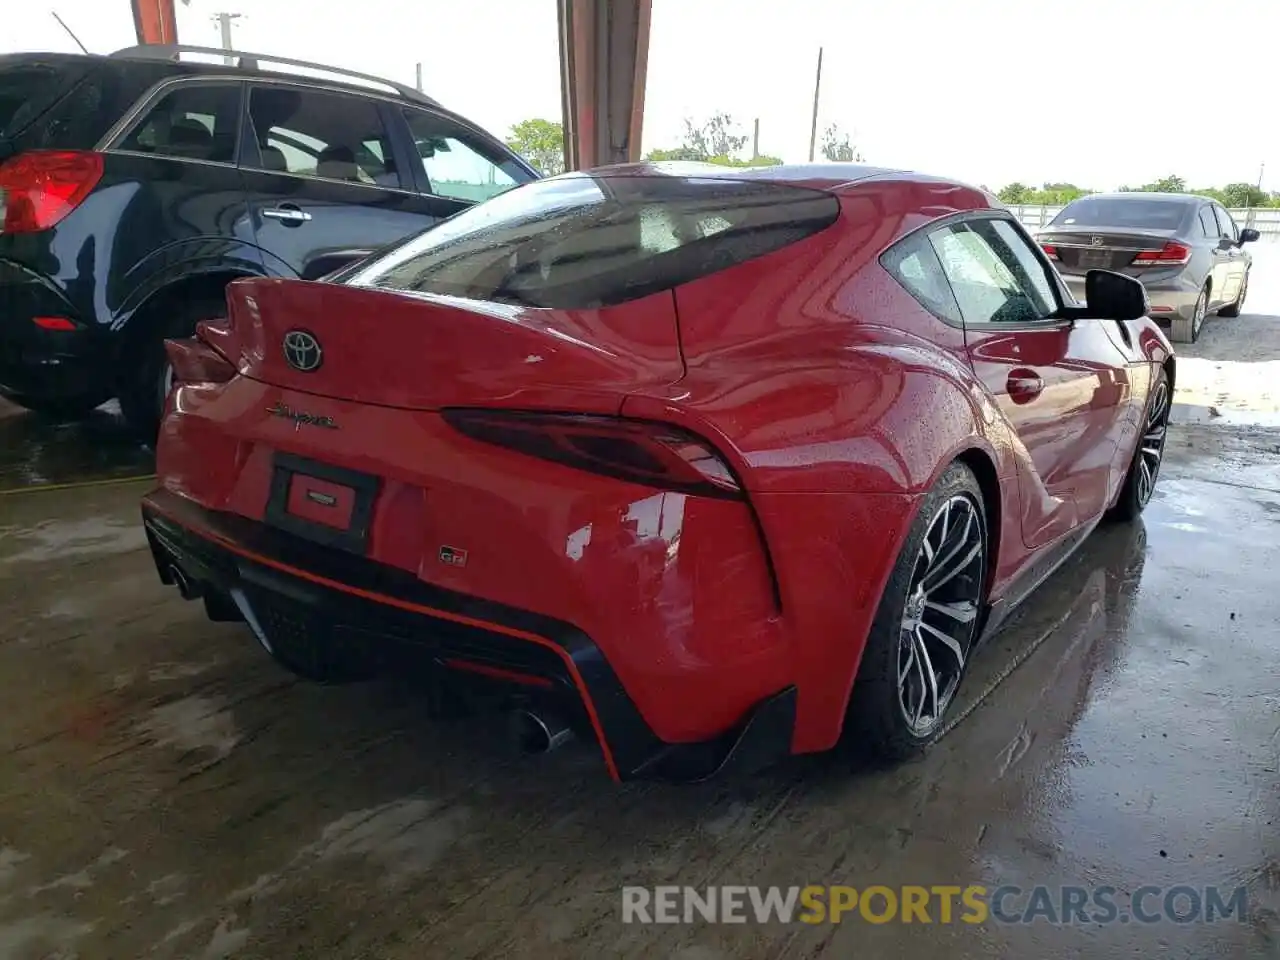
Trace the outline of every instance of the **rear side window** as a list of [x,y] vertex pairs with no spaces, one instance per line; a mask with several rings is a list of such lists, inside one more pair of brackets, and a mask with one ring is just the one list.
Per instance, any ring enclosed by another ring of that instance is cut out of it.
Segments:
[[583,309],[618,304],[686,283],[795,243],[833,224],[839,213],[839,200],[824,192],[764,182],[672,177],[598,178],[579,173],[531,183],[465,211],[394,249],[350,278],[354,285],[427,292],[540,307]]
[[240,84],[202,84],[181,85],[161,97],[141,121],[118,145],[120,149],[173,158],[234,164],[239,123]]
[[1230,238],[1232,241],[1236,241],[1238,237],[1237,229],[1234,221],[1224,208],[1214,205],[1213,208],[1217,218],[1221,232],[1221,236]]
[[513,161],[444,118],[423,111],[406,109],[404,113],[427,183],[428,193],[471,202],[484,201],[534,177]]
[[1216,238],[1220,236],[1218,228],[1214,218],[1214,215],[1210,207],[1206,206],[1201,208],[1199,212],[1199,221],[1202,233],[1205,237]]
[[46,64],[25,62],[7,66],[0,57],[0,138],[19,134],[42,114],[60,97],[84,76],[85,70],[65,64]]
[[329,92],[279,87],[256,87],[251,89],[250,116],[258,148],[258,163],[247,162],[263,170],[399,189],[406,187],[394,161],[394,152],[377,100]]
[[941,319],[959,326],[962,322],[962,316],[946,275],[926,234],[917,231],[881,255],[881,264],[923,306]]

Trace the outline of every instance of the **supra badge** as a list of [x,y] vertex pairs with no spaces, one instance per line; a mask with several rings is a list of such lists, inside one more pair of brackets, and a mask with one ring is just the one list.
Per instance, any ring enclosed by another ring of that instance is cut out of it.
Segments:
[[305,424],[330,429],[339,429],[333,417],[316,415],[301,411],[295,410],[281,401],[277,402],[266,410],[268,414],[274,416],[293,421],[296,430]]

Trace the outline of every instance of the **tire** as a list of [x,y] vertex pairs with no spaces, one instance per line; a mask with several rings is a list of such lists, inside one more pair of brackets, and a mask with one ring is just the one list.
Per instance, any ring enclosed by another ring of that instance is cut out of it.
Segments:
[[1162,463],[1172,398],[1167,375],[1162,368],[1152,389],[1143,421],[1143,427],[1116,503],[1107,514],[1107,519],[1120,522],[1132,522],[1144,511],[1153,494]]
[[1193,343],[1197,341],[1201,331],[1206,316],[1209,299],[1209,289],[1207,283],[1202,289],[1194,307],[1192,316],[1188,318],[1176,314],[1171,321],[1171,341],[1179,343]]
[[82,419],[107,400],[109,396],[102,394],[96,394],[77,397],[49,399],[32,397],[19,394],[6,394],[5,399],[40,416],[60,421],[73,421]]
[[125,359],[136,361],[120,384],[119,399],[122,413],[128,425],[147,440],[155,440],[171,383],[171,370],[164,347],[164,340],[193,336],[198,321],[225,315],[225,301],[220,298],[193,301],[176,305],[172,314],[146,332],[141,343],[134,342],[132,356]]
[[1248,290],[1249,274],[1247,270],[1245,276],[1242,281],[1240,289],[1234,302],[1220,309],[1217,316],[1227,318],[1235,318],[1239,316],[1246,298]]
[[[898,761],[920,752],[941,734],[947,710],[964,675],[984,605],[989,537],[981,490],[971,469],[954,462],[924,499],[892,570],[871,627],[850,700],[845,732],[848,746],[882,760]],[[951,640],[946,644],[932,634],[941,627]],[[927,675],[933,674],[936,696],[930,697]],[[934,582],[929,593],[922,593],[923,585]],[[948,614],[937,609],[943,605],[956,612]],[[937,580],[946,571],[954,575]]]

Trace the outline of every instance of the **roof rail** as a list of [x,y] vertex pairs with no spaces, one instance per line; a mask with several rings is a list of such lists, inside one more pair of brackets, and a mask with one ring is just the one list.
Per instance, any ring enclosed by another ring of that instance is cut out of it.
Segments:
[[340,77],[351,78],[389,88],[403,98],[417,102],[438,106],[438,102],[415,88],[384,78],[347,69],[290,58],[211,47],[181,44],[144,44],[115,51],[108,56],[114,58],[127,59],[160,60],[179,62],[183,53],[194,53],[236,58],[235,66],[244,69],[261,70],[260,61],[270,64],[278,64],[326,72]]

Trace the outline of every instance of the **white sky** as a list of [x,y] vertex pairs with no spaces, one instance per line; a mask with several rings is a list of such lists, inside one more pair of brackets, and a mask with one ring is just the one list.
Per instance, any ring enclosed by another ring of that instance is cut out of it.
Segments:
[[[722,110],[740,120],[744,134],[761,118],[761,151],[792,161],[806,160],[814,69],[819,43],[825,46],[820,128],[835,121],[850,131],[868,162],[921,170],[997,187],[1014,179],[1033,184],[1060,180],[1103,189],[1179,173],[1194,187],[1257,180],[1260,163],[1271,162],[1263,187],[1280,189],[1280,126],[1270,115],[1280,83],[1265,61],[1280,24],[1279,0],[797,0],[654,0],[643,147],[675,145],[685,116],[701,118]],[[182,41],[217,46],[220,37],[210,15],[220,10],[243,13],[233,32],[236,47],[341,65],[414,83],[414,63],[422,59],[427,92],[499,135],[527,116],[560,116],[555,0],[195,0],[177,10]],[[49,13],[55,8],[93,52],[106,52],[135,42],[129,0],[6,0],[25,12],[5,15],[0,50],[76,50]]]

